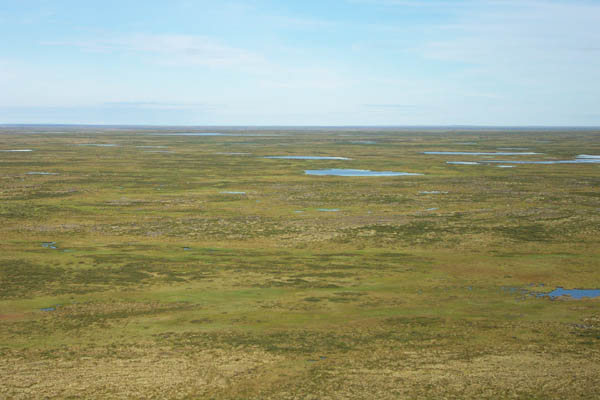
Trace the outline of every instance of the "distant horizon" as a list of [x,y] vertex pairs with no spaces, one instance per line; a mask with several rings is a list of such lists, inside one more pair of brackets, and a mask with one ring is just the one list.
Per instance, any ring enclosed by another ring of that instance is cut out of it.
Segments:
[[0,123],[0,129],[4,128],[29,127],[73,127],[71,128],[85,127],[96,128],[96,127],[119,128],[167,128],[203,130],[216,128],[221,129],[243,129],[247,128],[268,129],[290,128],[307,129],[336,128],[393,129],[413,129],[417,128],[438,129],[449,128],[472,129],[578,129],[591,130],[600,129],[600,125],[495,125],[472,125],[468,124],[428,125],[280,125],[276,124],[268,125],[254,125],[250,124],[246,125],[242,124],[238,125],[188,125],[166,124],[102,124],[92,123],[88,124],[72,123],[37,123],[33,124],[25,123]]

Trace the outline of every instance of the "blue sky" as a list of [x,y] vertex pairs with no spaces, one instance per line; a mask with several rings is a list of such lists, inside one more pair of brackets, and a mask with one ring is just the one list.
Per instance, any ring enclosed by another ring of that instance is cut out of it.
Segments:
[[85,0],[3,0],[0,7],[0,123],[54,123],[220,125],[589,125],[600,126],[600,0],[309,0],[297,1]]

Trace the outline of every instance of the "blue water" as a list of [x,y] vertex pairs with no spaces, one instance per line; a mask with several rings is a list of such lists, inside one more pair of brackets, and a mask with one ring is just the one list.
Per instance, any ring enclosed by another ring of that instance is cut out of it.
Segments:
[[43,311],[47,311],[46,312],[50,311],[54,311],[57,309],[54,307],[50,307],[46,308],[42,308],[39,310]]
[[228,134],[212,132],[201,132],[203,133],[190,132],[188,133],[184,132],[182,133],[163,133],[160,135],[167,135],[188,136],[231,136]]
[[491,155],[489,156],[498,155],[502,155],[506,156],[511,155],[535,155],[541,153],[529,152],[471,152],[449,151],[429,151],[422,154],[431,155]]
[[445,163],[449,164],[458,165],[481,165],[477,162],[459,161],[448,161]]
[[357,140],[353,141],[350,141],[350,143],[355,144],[362,144],[373,145],[378,143],[374,141],[364,140]]
[[351,159],[345,157],[325,156],[267,156],[263,158],[276,159],[288,159],[309,160],[349,160]]
[[224,194],[238,194],[243,195],[241,194],[246,194],[246,192],[240,191],[223,191],[219,193]]
[[53,249],[57,249],[56,244],[56,242],[42,242],[42,247],[47,248]]
[[30,152],[34,150],[29,149],[10,149],[8,150],[0,150],[0,152]]
[[337,209],[318,209],[318,211],[325,212],[337,212],[341,210]]
[[82,144],[78,144],[76,145],[83,146],[87,146],[104,147],[115,147],[119,145],[115,144],[107,144],[89,143],[84,143]]
[[27,175],[58,175],[58,173],[46,172],[27,172]]
[[591,164],[600,163],[600,158],[578,158],[574,160],[565,160],[543,161],[524,161],[502,160],[487,160],[483,162],[490,163],[515,164]]
[[324,169],[320,170],[305,170],[305,174],[311,175],[326,176],[390,176],[405,176],[422,175],[424,174],[416,173],[397,172],[389,171],[375,171],[355,169]]
[[574,299],[593,298],[600,297],[600,289],[563,289],[562,287],[558,287],[553,291],[542,296],[547,296],[551,298],[555,298],[563,296],[569,296]]

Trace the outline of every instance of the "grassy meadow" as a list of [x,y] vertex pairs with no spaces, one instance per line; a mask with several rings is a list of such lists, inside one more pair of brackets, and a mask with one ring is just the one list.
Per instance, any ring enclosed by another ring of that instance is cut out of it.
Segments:
[[[521,130],[265,129],[198,130],[113,127],[6,127],[0,130],[0,150],[33,150],[0,154],[0,399],[128,399],[132,398],[207,399],[600,399],[600,298],[579,300],[538,296],[558,288],[600,289],[600,164],[497,164],[459,165],[446,161],[527,160],[572,160],[580,154],[600,155],[600,132],[591,130]],[[331,168],[419,173],[424,175],[375,177],[310,176],[303,170]],[[534,152],[542,154],[500,156],[428,155],[425,151]],[[346,156],[349,160],[269,159],[265,156]],[[221,132],[219,136],[180,136],[174,132]]]

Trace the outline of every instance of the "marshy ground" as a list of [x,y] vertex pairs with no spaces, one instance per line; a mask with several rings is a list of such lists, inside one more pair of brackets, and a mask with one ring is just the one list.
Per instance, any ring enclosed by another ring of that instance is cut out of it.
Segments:
[[[344,399],[349,398],[563,399],[600,397],[600,299],[538,296],[556,289],[600,289],[600,163],[513,163],[517,161],[576,160],[579,155],[600,155],[600,132],[589,130],[428,130],[205,130],[223,135],[168,135],[169,129],[95,128],[10,128],[0,130],[0,398]],[[420,175],[378,176],[307,175],[305,171],[343,169],[400,172]],[[501,168],[489,161],[505,161],[514,168]],[[493,155],[507,150],[533,154]],[[487,153],[483,154],[428,154],[424,152]],[[293,156],[331,157],[335,159],[304,159]]]

